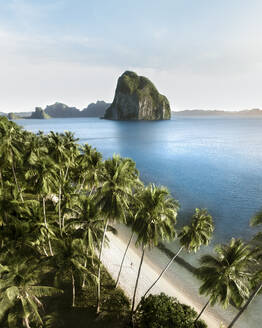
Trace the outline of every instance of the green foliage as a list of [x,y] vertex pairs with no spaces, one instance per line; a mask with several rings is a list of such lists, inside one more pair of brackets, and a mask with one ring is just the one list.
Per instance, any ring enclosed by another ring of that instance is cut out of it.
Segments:
[[[105,118],[132,120],[140,119],[149,120],[170,119],[171,111],[167,98],[159,93],[153,83],[148,78],[141,76],[139,76],[135,73],[131,71],[127,71],[122,74],[118,80],[115,96],[113,103],[107,110],[105,114]],[[148,108],[144,113],[140,112],[141,103]],[[118,114],[114,115],[115,110]]]
[[50,116],[46,113],[45,112],[42,108],[38,107],[36,107],[35,110],[36,111],[32,113],[30,118],[33,119],[48,119],[52,117]]
[[22,118],[20,117],[14,113],[13,114],[12,112],[8,114],[8,119],[10,120],[14,120]]
[[174,227],[176,223],[176,218],[179,207],[179,203],[172,198],[167,188],[163,187],[157,187],[152,184],[137,192],[135,196],[138,203],[137,210],[133,227],[134,230],[137,234],[137,239],[136,244],[139,245],[141,244],[150,248],[156,246],[161,240],[171,240],[175,238],[176,234]]
[[119,221],[126,222],[126,213],[129,207],[129,203],[133,198],[133,189],[141,185],[139,178],[138,172],[133,161],[127,158],[122,158],[118,155],[114,155],[112,159],[107,159],[104,163],[104,169],[102,173],[102,185],[97,190],[97,203],[101,208],[103,215],[107,217],[111,220],[115,220]]
[[15,317],[28,323],[32,318],[39,326],[43,324],[42,319],[39,313],[39,308],[43,307],[43,305],[39,298],[56,295],[63,292],[62,291],[53,287],[36,285],[40,275],[38,263],[35,258],[29,258],[25,260],[22,260],[18,258],[10,258],[6,257],[5,259],[2,258],[3,263],[8,264],[0,271],[0,322],[7,316],[13,322]]
[[160,295],[150,295],[146,298],[141,301],[139,308],[136,314],[136,326],[139,328],[203,328],[207,327],[202,321],[198,322],[196,326],[194,324],[194,320],[196,316],[196,312],[188,306],[180,303],[174,298],[161,293]]
[[256,213],[254,217],[251,219],[250,224],[251,226],[255,226],[260,225],[262,224],[262,210],[260,210],[260,211]]
[[209,296],[212,305],[218,302],[222,304],[226,309],[230,302],[232,302],[237,306],[241,306],[244,300],[248,298],[251,286],[250,284],[252,276],[250,275],[249,268],[250,264],[254,261],[250,248],[239,239],[235,240],[233,237],[229,244],[218,245],[215,249],[216,254],[215,256],[209,255],[204,255],[201,259],[202,266],[196,270],[197,277],[204,281],[200,288],[200,293]]
[[195,252],[199,249],[201,245],[208,245],[213,235],[214,227],[212,216],[208,213],[206,209],[199,209],[197,207],[193,216],[191,224],[187,226],[184,226],[182,230],[179,235],[180,244],[189,252],[193,251]]

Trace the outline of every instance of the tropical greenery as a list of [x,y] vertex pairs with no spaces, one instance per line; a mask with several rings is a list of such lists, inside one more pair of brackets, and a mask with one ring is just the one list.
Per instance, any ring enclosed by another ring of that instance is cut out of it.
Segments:
[[[205,327],[204,323],[198,320],[203,311],[198,316],[194,310],[163,294],[157,296],[147,295],[182,251],[195,252],[202,246],[210,243],[214,229],[213,219],[206,209],[196,209],[189,224],[177,230],[176,226],[179,204],[172,196],[166,187],[150,184],[146,186],[141,182],[135,163],[130,159],[115,155],[111,158],[104,160],[99,152],[87,144],[81,146],[71,132],[60,133],[52,132],[46,134],[39,132],[35,134],[24,130],[3,116],[0,121],[0,326],[4,328],[47,328],[72,327],[78,319],[80,328],[87,325],[91,327],[128,327],[131,313],[132,323],[138,327],[149,327],[147,322],[152,322],[151,327],[190,327]],[[203,256],[201,260],[202,266],[196,270],[197,276],[204,281],[199,292],[209,297],[208,304],[220,303],[226,307],[231,303],[242,308],[236,320],[247,307],[262,288],[261,233],[257,233],[252,243],[245,243],[240,240],[232,239],[230,243],[218,246],[215,250],[216,254]],[[164,241],[175,241],[180,244],[180,248],[163,269],[156,281],[149,287],[141,301],[137,300],[137,290],[146,252]],[[130,226],[131,235],[122,259],[119,259],[120,269],[116,283],[109,275],[103,266],[103,251],[109,240],[108,232],[117,233],[116,223]],[[120,288],[116,288],[120,280],[121,272],[132,239],[141,250],[141,257],[131,303]],[[252,221],[253,225],[261,224],[261,212]]]
[[154,295],[150,294],[147,298],[143,298],[140,304],[136,313],[136,323],[138,327],[143,328],[206,328],[207,326],[203,321],[199,321],[196,326],[194,323],[194,320],[196,316],[196,312],[188,306],[180,303],[174,298],[161,293],[160,295]]
[[209,304],[213,305],[216,303],[221,303],[226,309],[231,301],[236,307],[240,307],[249,295],[251,284],[251,276],[249,268],[253,260],[252,252],[248,245],[242,242],[240,239],[236,240],[233,237],[229,244],[218,245],[215,249],[216,255],[206,255],[201,258],[202,265],[196,272],[196,274],[203,282],[200,288],[200,293],[209,296],[209,298],[206,304],[196,319],[197,321]]
[[137,193],[138,204],[139,203],[135,217],[133,228],[137,235],[136,245],[141,245],[142,254],[134,290],[131,313],[133,313],[135,305],[136,293],[146,248],[151,248],[158,245],[161,240],[172,240],[176,234],[174,227],[175,226],[178,207],[178,203],[173,199],[171,197],[167,188],[161,187],[157,187],[154,185],[149,185]]
[[159,276],[156,280],[147,290],[144,295],[144,298],[149,292],[156,284],[168,269],[180,253],[184,248],[189,252],[193,251],[195,252],[199,249],[201,245],[208,245],[211,239],[213,234],[214,226],[212,216],[208,213],[206,209],[199,209],[197,208],[193,216],[191,224],[183,227],[181,231],[178,236],[181,246],[177,252],[170,260],[161,272]]
[[[233,319],[228,328],[232,328],[243,313],[248,307],[257,295],[261,292],[262,288],[262,231],[256,233],[251,242],[251,246],[253,250],[252,254],[254,261],[253,265],[250,269],[251,276],[252,278],[251,282],[252,288],[249,297],[246,302],[241,308],[238,313]],[[260,211],[250,220],[250,225],[254,227],[262,225],[262,211]]]

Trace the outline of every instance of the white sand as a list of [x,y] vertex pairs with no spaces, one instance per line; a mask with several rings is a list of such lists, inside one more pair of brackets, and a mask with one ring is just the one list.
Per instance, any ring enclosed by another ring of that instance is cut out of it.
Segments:
[[[200,298],[196,290],[185,290],[182,285],[171,276],[167,273],[159,281],[149,293],[158,294],[162,292],[177,298],[180,302],[184,303],[194,308],[198,312],[201,310],[207,299]],[[157,249],[154,249],[153,263],[152,260],[152,254],[150,254],[150,259],[146,254],[143,263],[136,298],[136,304],[137,304],[146,291],[156,279],[164,266],[169,261],[168,257]],[[132,243],[127,253],[120,280],[120,286],[125,292],[128,297],[132,299],[136,279],[139,265],[141,253]],[[116,280],[120,265],[127,243],[120,238],[109,233],[108,236],[110,240],[109,247],[104,249],[104,252],[102,261],[105,266],[114,279]],[[206,310],[201,317],[207,324],[209,328],[219,328],[221,322],[225,322],[214,309],[209,307]]]

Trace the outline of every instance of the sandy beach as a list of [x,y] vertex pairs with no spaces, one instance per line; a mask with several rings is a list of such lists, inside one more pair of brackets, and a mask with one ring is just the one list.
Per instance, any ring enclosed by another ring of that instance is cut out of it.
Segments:
[[[192,307],[198,312],[202,309],[207,299],[199,296],[196,290],[187,289],[172,275],[172,268],[171,272],[167,272],[153,288],[150,293],[157,294],[163,292],[171,296],[176,297],[179,301]],[[136,298],[136,304],[155,280],[162,269],[169,260],[167,256],[155,247],[149,254],[145,254],[144,262],[142,268]],[[121,237],[113,235],[109,232],[108,236],[110,240],[109,247],[104,248],[103,263],[114,279],[116,280],[120,265],[126,246],[126,234],[122,234]],[[133,296],[134,287],[140,260],[140,251],[132,243],[126,257],[120,280],[120,286],[125,292],[131,300]],[[221,323],[227,323],[223,317],[213,308],[209,307],[204,313],[201,318],[206,322],[209,328],[219,328]]]

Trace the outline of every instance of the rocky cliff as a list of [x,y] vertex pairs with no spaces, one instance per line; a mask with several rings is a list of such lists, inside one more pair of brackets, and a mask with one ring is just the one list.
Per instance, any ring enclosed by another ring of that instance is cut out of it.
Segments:
[[103,117],[107,108],[112,104],[108,103],[107,103],[103,101],[97,101],[96,103],[92,103],[87,106],[89,107],[84,108],[80,113],[81,116],[84,117]]
[[80,117],[79,116],[79,110],[75,107],[71,107],[66,105],[62,103],[56,102],[55,104],[46,106],[45,110],[45,114],[46,113],[52,117],[57,118]]
[[110,105],[110,104],[103,101],[97,101],[96,103],[92,103],[82,110],[79,109],[75,107],[70,107],[65,104],[57,102],[55,104],[46,106],[45,111],[47,114],[54,118],[66,118],[87,117],[99,117],[104,116],[106,110]]
[[165,120],[170,119],[171,115],[170,105],[166,97],[160,94],[159,93],[151,81],[145,77],[139,76],[135,73],[130,71],[127,71],[119,77],[113,102],[106,112],[104,118],[116,120]]
[[14,113],[12,111],[10,114],[9,112],[7,116],[9,120],[14,120],[22,118],[18,116]]
[[45,113],[43,109],[40,107],[36,107],[35,110],[36,111],[31,114],[31,117],[28,118],[32,119],[49,119],[50,117],[49,115]]

